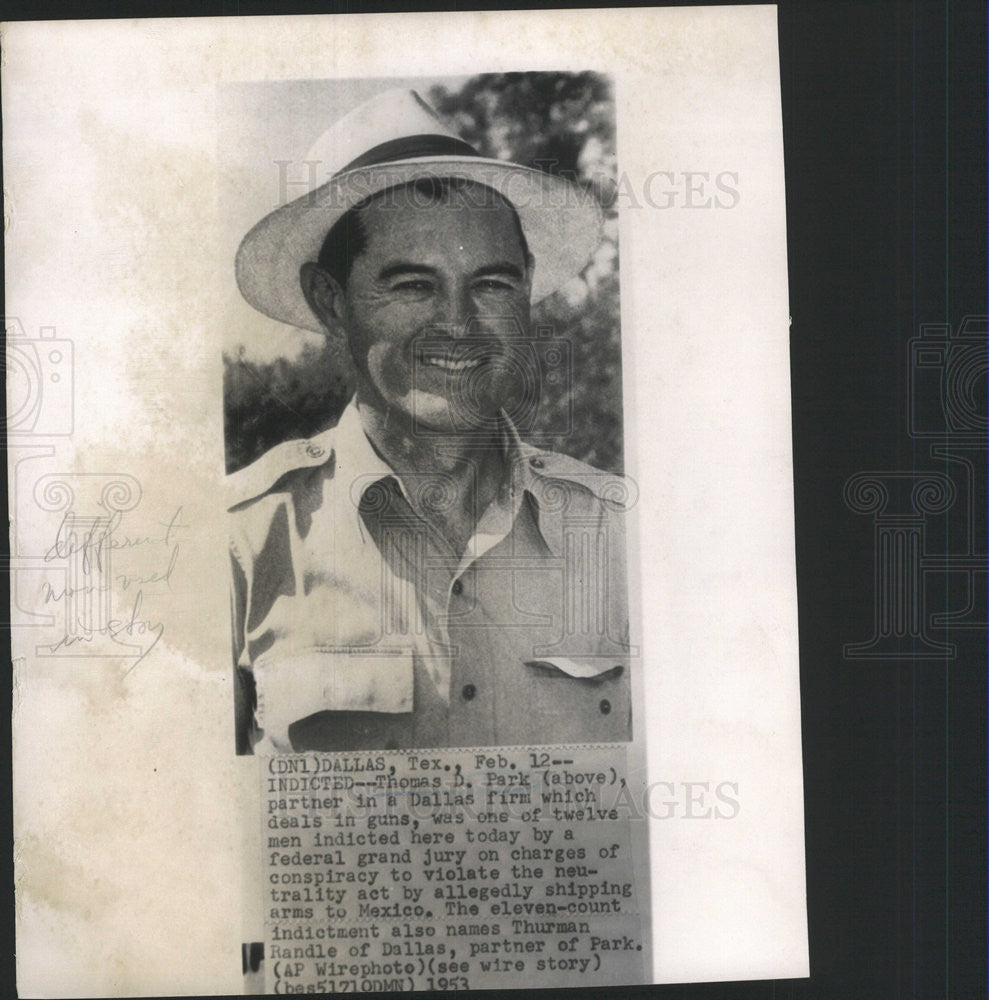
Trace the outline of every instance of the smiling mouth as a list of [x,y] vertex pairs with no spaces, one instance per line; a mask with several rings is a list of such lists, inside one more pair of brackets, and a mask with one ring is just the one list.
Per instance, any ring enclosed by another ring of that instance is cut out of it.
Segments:
[[488,362],[489,358],[483,355],[456,360],[450,357],[449,353],[440,353],[428,350],[421,350],[418,354],[418,361],[422,366],[435,368],[450,372],[463,372],[475,369]]

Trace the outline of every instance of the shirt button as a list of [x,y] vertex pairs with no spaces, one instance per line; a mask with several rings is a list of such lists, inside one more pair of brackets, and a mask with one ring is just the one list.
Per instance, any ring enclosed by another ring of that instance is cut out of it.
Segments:
[[311,443],[306,446],[306,454],[313,458],[320,458],[324,453],[324,449],[317,445]]
[[530,459],[530,464],[533,468],[540,469],[544,468],[545,463],[543,459],[538,457],[534,457]]
[[476,687],[472,684],[466,684],[462,689],[462,698],[467,701],[473,700],[476,695]]
[[602,714],[606,715],[610,713],[611,709],[611,702],[607,699],[602,699],[600,702],[599,707]]
[[453,595],[458,596],[462,594],[463,590],[463,586],[462,582],[458,578],[453,584],[451,589]]

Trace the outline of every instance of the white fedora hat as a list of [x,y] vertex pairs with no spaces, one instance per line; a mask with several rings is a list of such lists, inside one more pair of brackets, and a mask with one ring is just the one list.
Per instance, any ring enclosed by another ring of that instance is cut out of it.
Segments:
[[513,163],[482,157],[466,142],[445,126],[421,97],[412,90],[390,90],[374,97],[351,111],[318,139],[305,161],[317,163],[329,176],[329,181],[267,215],[246,234],[236,254],[236,281],[246,301],[265,315],[297,327],[319,331],[320,325],[301,292],[299,273],[302,263],[316,260],[327,233],[341,215],[374,193],[423,178],[462,177],[496,190],[515,207],[536,265],[533,280],[533,301],[543,299],[579,273],[599,243],[602,213],[595,197],[560,177]]

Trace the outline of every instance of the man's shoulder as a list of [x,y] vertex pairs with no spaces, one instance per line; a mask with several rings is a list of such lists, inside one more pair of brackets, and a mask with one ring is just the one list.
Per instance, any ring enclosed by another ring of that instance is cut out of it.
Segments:
[[620,510],[631,505],[633,488],[631,481],[622,474],[603,470],[563,453],[542,449],[522,443],[521,453],[533,475],[532,479],[551,495],[565,489],[566,484],[575,484],[610,508]]
[[268,450],[253,462],[237,471],[227,475],[225,483],[227,509],[231,512],[242,510],[263,498],[290,487],[292,478],[328,463],[333,458],[336,427],[332,427],[311,438],[295,439],[284,441]]

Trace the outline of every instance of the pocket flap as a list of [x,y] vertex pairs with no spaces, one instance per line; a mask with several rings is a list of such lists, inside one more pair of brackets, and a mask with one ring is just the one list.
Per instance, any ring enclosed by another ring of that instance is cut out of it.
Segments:
[[288,726],[321,711],[350,711],[404,713],[413,711],[414,655],[412,649],[400,649],[386,653],[344,652],[311,650],[294,655],[257,663],[254,670],[257,689],[256,719],[259,726],[277,747],[281,740],[288,744]]
[[526,666],[543,671],[553,672],[570,677],[595,683],[619,677],[624,671],[624,665],[615,663],[613,659],[597,657],[576,659],[559,657],[526,660]]

